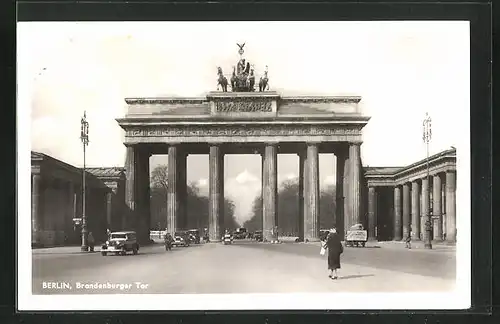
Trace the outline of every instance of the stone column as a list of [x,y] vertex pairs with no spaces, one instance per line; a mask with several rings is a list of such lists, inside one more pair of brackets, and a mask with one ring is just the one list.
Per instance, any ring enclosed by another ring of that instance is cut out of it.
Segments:
[[308,211],[304,216],[305,221],[304,224],[304,239],[310,241],[319,241],[319,206],[320,200],[319,177],[319,160],[318,143],[307,143],[307,188],[308,190],[305,196],[307,201]]
[[344,202],[344,187],[346,183],[344,176],[344,172],[346,167],[347,153],[345,149],[339,149],[335,152],[336,154],[336,225],[337,231],[340,237],[344,238],[345,234],[344,229]]
[[446,174],[446,218],[447,216],[446,225],[446,240],[450,242],[456,242],[456,233],[457,235],[456,228],[456,172],[452,171],[448,171]]
[[303,151],[297,155],[299,155],[299,175],[298,179],[299,183],[298,193],[299,199],[298,203],[299,207],[298,212],[298,231],[299,241],[304,242],[304,214],[305,216],[304,209],[304,174],[305,176],[304,170],[306,157]]
[[410,184],[406,182],[403,186],[403,238],[405,241],[407,237],[411,235],[410,230],[411,222],[410,211],[411,205],[410,188]]
[[442,240],[442,225],[441,204],[441,200],[442,196],[441,193],[442,187],[441,178],[439,174],[433,177],[433,216],[434,220],[432,223],[434,224],[433,239],[437,241]]
[[223,189],[224,173],[224,157],[220,146],[214,145],[210,147],[209,160],[209,235],[210,241],[215,242],[220,241],[224,230],[224,193]]
[[178,155],[178,147],[175,145],[170,145],[168,148],[168,176],[167,199],[167,229],[170,234],[174,235],[178,227],[177,222],[179,206],[178,189],[177,181],[178,181],[177,163]]
[[264,184],[263,207],[263,235],[264,241],[272,241],[276,239],[273,235],[273,229],[277,224],[277,145],[273,143],[274,144],[266,144],[264,156]]
[[417,181],[413,181],[412,183],[411,194],[411,211],[412,229],[413,233],[412,240],[420,240],[420,226],[421,228],[420,219],[420,199],[419,185]]
[[113,193],[110,188],[110,191],[106,193],[106,215],[107,225],[107,229],[112,229],[112,201]]
[[361,192],[361,176],[360,153],[360,143],[351,143],[349,147],[349,170],[350,174],[349,181],[350,182],[349,187],[350,187],[349,198],[351,209],[350,211],[351,213],[348,218],[348,228],[357,223],[362,223],[362,220],[360,212],[361,210],[361,198],[360,200]]
[[430,207],[429,186],[429,181],[428,177],[426,177],[422,179],[422,205],[423,225],[423,229],[424,231],[422,236],[425,243],[427,240],[427,236],[428,238],[429,233],[427,230],[427,226],[431,226],[425,223],[431,221],[430,216]]
[[342,187],[343,195],[343,216],[344,232],[344,236],[352,225],[350,219],[352,212],[352,207],[350,203],[351,199],[351,187],[350,170],[351,166],[350,160],[349,153],[347,150],[343,171],[343,189]]
[[186,176],[187,166],[187,153],[179,148],[177,158],[177,192],[179,203],[179,208],[177,216],[177,227],[180,229],[187,230],[188,225],[187,214],[187,180]]
[[31,191],[32,197],[31,225],[32,237],[32,246],[36,247],[40,245],[40,236],[39,234],[41,222],[40,219],[41,210],[40,205],[40,199],[41,175],[37,174],[33,174],[32,177],[32,193]]
[[126,160],[125,164],[126,174],[125,195],[125,199],[128,210],[126,214],[124,225],[124,230],[131,230],[135,216],[136,202],[136,167],[137,151],[134,146],[127,146],[126,151]]
[[135,226],[140,243],[143,244],[149,243],[150,219],[150,186],[149,163],[149,159],[150,155],[149,152],[142,148],[137,148],[136,161],[136,173],[135,177],[136,189]]
[[402,225],[401,208],[401,188],[397,185],[394,189],[394,240],[398,241],[402,239],[402,234],[401,230]]
[[375,230],[377,221],[376,220],[376,188],[372,186],[371,185],[368,189],[368,239],[371,240],[377,240]]
[[303,196],[302,219],[301,227],[302,233],[301,235],[305,242],[307,236],[305,232],[307,227],[306,223],[307,221],[307,216],[310,210],[310,202],[308,197],[310,190],[310,185],[308,168],[309,166],[307,151],[307,145],[303,157],[302,173],[303,175]]

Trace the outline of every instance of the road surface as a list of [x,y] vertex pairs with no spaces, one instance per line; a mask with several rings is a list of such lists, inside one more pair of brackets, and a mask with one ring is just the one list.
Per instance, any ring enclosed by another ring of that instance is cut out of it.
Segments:
[[33,268],[33,294],[86,294],[141,293],[152,294],[231,293],[379,292],[447,292],[455,287],[455,252],[451,250],[408,250],[401,248],[346,248],[341,258],[342,266],[339,280],[330,280],[328,276],[326,257],[320,256],[318,244],[291,243],[287,244],[267,244],[248,241],[238,241],[231,245],[223,245],[219,243],[201,244],[166,252],[161,244],[141,248],[139,255],[115,256],[103,256],[99,253],[80,253],[78,247],[34,250],[32,254]]

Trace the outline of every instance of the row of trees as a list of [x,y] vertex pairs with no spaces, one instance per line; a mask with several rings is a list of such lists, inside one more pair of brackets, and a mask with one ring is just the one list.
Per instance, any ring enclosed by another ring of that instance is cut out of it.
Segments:
[[[159,165],[153,170],[151,180],[151,227],[160,230],[167,228],[167,190],[169,185],[168,178],[168,165]],[[208,212],[209,201],[208,197],[201,194],[199,188],[194,184],[187,185],[187,193],[185,205],[187,209],[186,212],[187,219],[185,224],[187,229],[194,228],[208,228],[209,215]],[[225,197],[224,204],[224,222],[225,228],[232,229],[239,227],[239,225],[235,219],[235,203],[231,200]]]
[[[283,183],[283,187],[278,193],[278,226],[280,233],[294,235],[298,236],[299,220],[299,204],[298,200],[299,186],[297,180],[290,180]],[[321,192],[320,198],[319,215],[320,228],[330,228],[335,225],[336,195],[335,186],[331,186]],[[262,230],[262,196],[258,195],[253,202],[252,217],[244,223],[243,227],[246,227],[249,231]]]

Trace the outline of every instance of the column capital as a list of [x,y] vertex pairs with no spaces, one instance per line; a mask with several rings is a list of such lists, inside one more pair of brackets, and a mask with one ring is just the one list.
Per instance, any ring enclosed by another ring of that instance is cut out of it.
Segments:
[[305,146],[317,146],[322,143],[320,142],[322,141],[308,141],[304,143],[307,145]]

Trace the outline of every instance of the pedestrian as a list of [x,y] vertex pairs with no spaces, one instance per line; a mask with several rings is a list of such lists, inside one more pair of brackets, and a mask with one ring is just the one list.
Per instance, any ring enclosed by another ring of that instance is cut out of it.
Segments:
[[170,233],[167,232],[164,237],[164,242],[166,250],[169,251],[172,249],[173,238]]
[[341,268],[340,261],[340,256],[343,252],[343,247],[339,236],[335,228],[331,228],[327,237],[325,246],[328,250],[328,268],[330,271],[329,278],[333,279],[337,279],[338,275],[337,270]]
[[87,242],[90,252],[94,252],[94,248],[95,242],[92,232],[89,232],[87,240]]
[[411,227],[409,227],[409,230],[405,241],[406,243],[406,247],[407,249],[411,249]]

